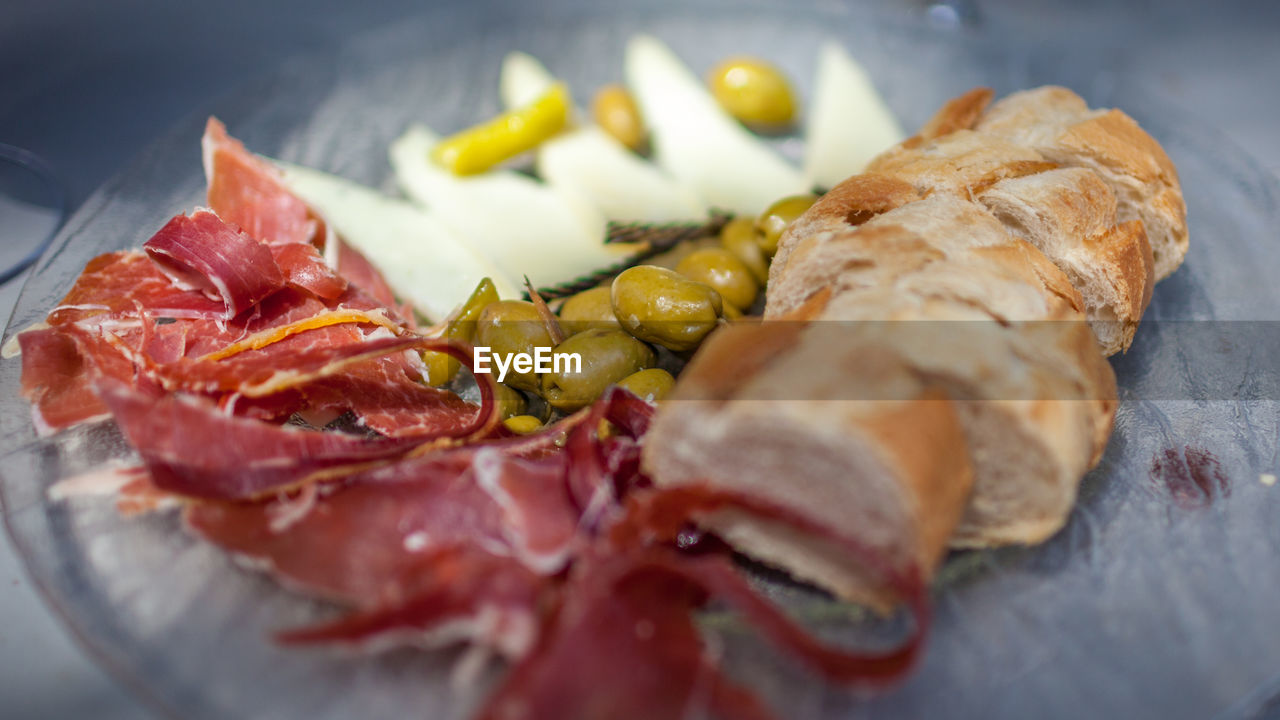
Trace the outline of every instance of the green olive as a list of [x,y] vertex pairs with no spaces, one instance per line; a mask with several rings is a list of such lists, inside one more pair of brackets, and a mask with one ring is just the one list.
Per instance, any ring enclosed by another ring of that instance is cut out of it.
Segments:
[[767,261],[761,249],[760,233],[753,218],[739,217],[728,222],[722,229],[719,237],[721,245],[743,262],[762,287],[767,283],[769,270]]
[[495,400],[500,418],[504,420],[514,416],[526,414],[529,405],[523,394],[504,383],[498,383]]
[[798,195],[786,197],[775,202],[757,219],[756,226],[760,233],[760,248],[766,256],[771,258],[777,251],[779,241],[786,228],[806,211],[817,201],[817,197],[812,195]]
[[634,100],[629,92],[621,86],[616,84],[603,87],[596,94],[593,100],[591,109],[593,118],[600,127],[630,149],[638,152],[644,149],[646,138],[642,118]]
[[632,374],[618,382],[617,385],[632,392],[639,397],[651,403],[657,403],[666,397],[674,387],[675,379],[669,372],[660,368],[649,368]]
[[713,68],[708,74],[707,80],[712,93],[721,106],[730,114],[743,123],[762,129],[782,129],[794,120],[796,104],[795,97],[789,82],[777,66],[757,58],[741,56],[728,58]]
[[[533,355],[538,347],[552,348],[553,342],[534,304],[527,301],[505,300],[489,304],[481,311],[477,324],[474,343],[476,347],[488,347],[490,356],[502,356],[504,363],[518,353]],[[536,372],[516,372],[513,364],[502,381],[520,390],[537,391],[539,382]],[[496,374],[496,362],[490,362],[490,366]]]
[[568,298],[561,307],[559,313],[561,326],[567,337],[588,329],[601,328],[620,327],[612,308],[609,287],[597,287],[579,293]]
[[739,310],[746,310],[753,304],[759,291],[759,284],[749,268],[733,254],[724,248],[712,247],[698,250],[685,257],[676,267],[676,271],[693,280],[709,285],[719,293],[727,306],[732,306]]
[[585,406],[597,399],[608,387],[638,371],[652,366],[656,359],[654,351],[644,343],[620,329],[595,328],[583,331],[567,339],[555,348],[554,354],[561,357],[577,356],[580,360],[576,366],[571,360],[549,373],[542,375],[542,396],[555,408],[562,411],[573,411]]
[[714,329],[723,312],[723,301],[718,292],[708,285],[691,280],[672,270],[650,265],[642,265],[627,269],[615,278],[611,288],[611,301],[616,316],[624,329],[639,339],[658,344],[676,352],[684,352],[696,348],[703,338]]
[[[477,320],[481,311],[488,305],[500,299],[491,278],[485,277],[478,284],[469,297],[449,321],[443,336],[446,339],[470,342],[474,339]],[[427,381],[429,385],[438,386],[446,384],[456,375],[460,368],[460,362],[445,353],[435,352],[423,353],[423,359],[427,367]]]
[[542,428],[543,424],[538,418],[530,415],[519,415],[504,419],[503,423],[508,429],[518,434],[525,435],[533,433]]

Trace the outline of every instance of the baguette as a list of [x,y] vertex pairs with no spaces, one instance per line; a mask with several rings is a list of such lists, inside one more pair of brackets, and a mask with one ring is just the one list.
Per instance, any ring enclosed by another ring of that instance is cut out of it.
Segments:
[[807,292],[793,278],[806,282],[812,268],[842,268],[831,286],[831,298],[816,319],[839,323],[860,322],[875,327],[878,342],[890,344],[908,368],[957,399],[975,475],[973,497],[952,541],[959,546],[1041,542],[1060,527],[1074,501],[1078,479],[1098,460],[1109,435],[1115,403],[1114,378],[1081,314],[1082,300],[1063,273],[1038,250],[1012,234],[979,205],[943,192],[899,207],[852,227],[840,228],[849,208],[836,204],[814,207],[803,223],[782,237],[787,259],[773,268],[765,318],[784,317]]
[[[1081,476],[1099,460],[1111,431],[1117,401],[1114,374],[1103,356],[1128,347],[1157,279],[1175,270],[1187,248],[1185,214],[1175,171],[1155,142],[1119,111],[1092,111],[1067,90],[1048,88],[1014,95],[989,108],[990,91],[976,90],[950,102],[915,136],[876,158],[867,171],[834,187],[784,233],[770,269],[764,321],[759,328],[725,327],[709,337],[657,414],[646,440],[643,463],[658,485],[707,482],[766,496],[838,527],[852,528],[899,563],[916,563],[929,576],[945,548],[1042,542],[1062,526],[1074,502]],[[853,599],[884,599],[849,560],[776,527],[721,514],[706,522],[741,550]],[[912,423],[917,431],[877,432]]]
[[[990,98],[989,91],[975,90],[946,105],[921,133],[873,160],[867,170],[905,182],[921,193],[952,192],[982,203],[1013,233],[1039,248],[1083,294],[1086,315],[1105,355],[1127,350],[1148,302],[1159,269],[1143,223],[1121,215],[1115,187],[1128,187],[1113,177],[1110,181],[1091,167],[1060,167],[1061,163],[1080,165],[1080,158],[1061,152],[1042,154],[1033,131],[1012,130],[1009,122],[991,114],[1006,105],[1004,100],[984,115],[980,110]],[[1185,210],[1181,218],[1182,251],[1185,255]],[[1182,202],[1174,173],[1171,192]],[[1120,153],[1120,158],[1131,158],[1135,153]],[[1100,163],[1101,153],[1091,154]]]
[[1093,110],[1075,93],[1065,88],[1048,86],[1011,94],[995,104],[980,117],[974,128],[982,133],[1002,137],[1036,150],[1048,159],[1064,167],[1081,167],[1094,171],[1115,193],[1118,203],[1118,219],[1122,222],[1137,220],[1142,222],[1153,256],[1155,281],[1163,279],[1179,267],[1189,247],[1185,205],[1176,168],[1161,146],[1128,115],[1117,109]]
[[978,196],[978,201],[1015,234],[1034,243],[1066,276],[1081,293],[1087,317],[1103,353],[1109,355],[1128,349],[1149,302],[1154,284],[1154,258],[1141,221],[1117,222],[1115,194],[1094,172],[1082,168],[1061,169],[998,182]]

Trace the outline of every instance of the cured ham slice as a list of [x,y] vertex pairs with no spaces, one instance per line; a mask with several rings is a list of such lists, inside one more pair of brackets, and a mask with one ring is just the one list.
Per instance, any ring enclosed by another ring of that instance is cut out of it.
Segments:
[[[437,453],[351,474],[342,483],[322,490],[307,513],[283,529],[273,526],[270,503],[197,503],[188,510],[187,521],[196,532],[219,545],[267,565],[290,583],[366,609],[401,602],[420,591],[424,567],[435,562],[431,554],[457,546],[476,548],[495,556],[512,558],[531,571],[546,574],[560,570],[578,519],[556,481],[563,476],[563,465],[557,461],[532,462],[503,456],[492,448],[478,453],[469,449]],[[521,482],[546,495],[542,500],[526,494],[517,499],[499,497],[478,475],[492,472],[512,483]]]
[[[311,432],[268,425],[253,420],[227,415],[212,403],[195,395],[150,393],[116,381],[100,381],[95,389],[148,467],[157,488],[185,496],[224,499],[245,499],[290,488],[319,475],[358,470],[362,464],[398,457],[431,437],[414,434],[403,437],[372,440],[337,433]],[[283,372],[285,377],[276,380],[272,391],[306,387],[314,378],[334,378],[343,367],[410,349],[424,348],[456,355],[466,363],[470,360],[465,350],[440,341],[420,338],[392,339],[325,349],[314,354],[310,367]],[[451,418],[441,435],[456,436],[488,433],[496,421],[493,379],[480,375],[481,407],[470,412],[470,420],[458,422],[460,399],[449,405],[416,409],[430,414],[443,406]]]
[[[295,389],[311,408],[350,410],[370,429],[392,437],[460,437],[488,433],[497,420],[492,411],[493,380],[484,374],[478,380],[483,402],[478,410],[450,392],[422,385],[404,354],[422,349],[450,353],[470,364],[470,351],[441,340],[413,336],[380,338],[366,341],[361,337],[344,343],[328,342],[307,346],[307,332],[274,344],[266,352],[246,353],[219,362],[202,360],[179,366],[168,378],[177,387],[199,390],[231,389],[246,397],[263,397]],[[278,346],[288,343],[293,346],[280,353]],[[343,330],[331,327],[322,330]]]
[[90,261],[72,288],[59,304],[50,311],[47,322],[54,326],[93,318],[106,319],[143,314],[151,316],[184,319],[213,319],[225,316],[225,306],[197,291],[177,287],[143,252],[125,251],[101,255]]
[[425,586],[402,602],[346,616],[330,624],[277,634],[277,640],[290,645],[325,643],[367,644],[373,640],[385,644],[403,638],[415,644],[432,646],[464,641],[496,651],[507,658],[516,659],[528,653],[536,637],[540,599],[549,587],[544,579],[515,561],[471,548],[451,547],[430,556],[419,576]]
[[337,300],[348,287],[347,280],[327,265],[319,250],[313,246],[301,244],[278,244],[270,247],[273,259],[285,274],[290,284],[327,300]]
[[[929,617],[923,585],[913,575],[889,580],[900,583],[915,616],[915,630],[900,647],[883,653],[826,647],[753,589],[722,554],[688,556],[656,541],[673,539],[677,525],[634,510],[623,517],[621,527],[653,532],[647,541],[625,531],[590,549],[575,565],[559,605],[540,628],[538,645],[516,665],[479,714],[476,720],[499,720],[512,717],[534,720],[604,717],[621,720],[708,715],[727,719],[775,717],[758,699],[726,678],[707,649],[694,620],[694,613],[713,599],[727,603],[772,642],[834,681],[880,686],[903,676],[918,659]],[[863,549],[835,533],[810,527],[810,522],[748,498],[717,497],[712,503],[713,490],[703,497],[670,495],[664,489],[648,495],[654,506],[685,505],[685,520],[702,504],[721,504],[816,531],[859,554]]]
[[325,299],[336,299],[346,288],[346,280],[327,264],[321,254],[326,247],[327,229],[323,221],[299,198],[287,189],[275,168],[248,152],[242,144],[227,134],[225,126],[214,118],[209,118],[202,142],[203,157],[207,182],[207,201],[210,208],[222,218],[269,246],[275,261],[290,283]]
[[[288,642],[364,642],[413,630],[420,636],[447,621],[456,631],[458,615],[532,618],[534,589],[539,596],[556,592],[557,577],[587,539],[581,509],[569,495],[567,481],[572,454],[554,441],[562,432],[593,436],[602,417],[619,417],[618,433],[630,433],[624,412],[610,412],[634,402],[638,413],[650,407],[628,393],[615,391],[592,409],[537,436],[486,440],[350,474],[336,484],[325,486],[307,509],[285,527],[273,523],[273,502],[204,502],[191,505],[186,514],[187,523],[199,535],[266,568],[294,586],[353,605],[361,611],[330,625],[285,634]],[[533,624],[513,640],[510,623],[493,624],[491,619],[467,628],[471,638],[512,657],[512,649],[528,650]],[[631,487],[634,477],[620,477],[606,461],[598,477],[602,483]],[[475,555],[485,573],[455,566],[459,557]],[[529,584],[531,575],[541,579],[535,587]]]
[[21,350],[22,366],[21,392],[24,398],[31,403],[32,419],[38,435],[47,436],[61,429],[85,422],[103,419],[109,416],[109,410],[98,398],[91,388],[89,370],[71,338],[51,328],[24,331],[18,337]]
[[329,625],[283,634],[285,642],[386,642],[400,636],[420,640],[470,640],[514,658],[525,654],[533,642],[540,597],[551,587],[546,578],[563,568],[575,539],[577,514],[564,491],[562,458],[527,461],[505,455],[496,447],[464,447],[355,474],[316,498],[304,514],[282,530],[273,524],[271,504],[202,503],[191,506],[185,515],[189,526],[204,538],[267,567],[293,585],[354,605],[361,610]]
[[143,245],[144,249],[159,269],[171,278],[178,287],[189,287],[200,290],[208,297],[222,302],[225,308],[224,318],[229,319],[243,312],[284,286],[284,280],[269,250],[252,237],[228,225],[212,212],[197,211],[189,215],[177,215]]
[[192,396],[174,395],[153,396],[117,382],[103,381],[96,387],[97,393],[109,409],[127,439],[139,451],[156,488],[188,497],[219,498],[250,498],[296,486],[321,471],[354,466],[402,455],[411,444],[401,440],[374,440],[330,432],[317,432],[286,428],[224,414],[211,403]]
[[323,224],[311,211],[307,204],[288,190],[272,167],[249,152],[241,142],[228,135],[225,126],[215,118],[209,118],[202,141],[202,149],[209,207],[225,220],[236,225],[255,238],[269,245],[284,245],[297,244],[323,247],[325,230]]
[[477,716],[477,720],[553,720],[607,717],[611,720],[649,720],[656,718],[711,717],[736,720],[766,720],[774,717],[759,700],[728,680],[715,665],[693,620],[693,610],[706,602],[708,592],[673,561],[643,563],[634,558],[620,556],[599,562],[574,579],[564,594],[564,604],[542,630],[541,642],[512,671]]
[[239,141],[229,136],[223,124],[210,117],[202,143],[207,184],[207,203],[221,217],[245,230],[248,234],[269,246],[273,258],[290,284],[325,300],[351,305],[349,284],[359,287],[373,302],[360,305],[386,307],[404,321],[407,327],[413,328],[413,312],[409,306],[397,304],[392,290],[382,274],[356,249],[336,235],[319,213],[289,189],[279,168],[249,152]]
[[430,439],[436,437],[467,436],[476,430],[473,421],[478,411],[449,391],[428,387],[405,374],[404,366],[391,357],[345,371],[340,377],[318,379],[299,389],[309,405],[316,408],[329,408],[352,412],[365,428],[389,437]]

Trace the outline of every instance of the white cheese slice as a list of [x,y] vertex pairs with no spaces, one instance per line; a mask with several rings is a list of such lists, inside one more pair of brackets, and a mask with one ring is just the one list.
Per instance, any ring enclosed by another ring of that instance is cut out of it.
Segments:
[[758,214],[779,198],[808,191],[810,187],[804,176],[758,137],[746,129],[723,110],[696,76],[663,44],[652,36],[642,35],[633,38],[626,47],[625,76],[650,131],[656,162],[670,174],[689,184],[709,206],[748,215]]
[[555,82],[555,78],[539,60],[530,54],[518,51],[511,51],[504,57],[501,68],[499,81],[501,102],[505,108],[509,109],[526,105],[537,99]]
[[514,282],[487,259],[467,248],[449,229],[430,213],[406,201],[388,197],[370,188],[337,176],[309,168],[276,161],[290,190],[310,204],[343,239],[367,257],[382,273],[395,292],[433,322],[441,321],[470,294],[483,277],[491,277],[501,297],[518,297],[520,292]]
[[[653,164],[631,151],[619,141],[594,124],[583,123],[541,144],[536,151],[536,171],[547,183],[583,198],[610,220],[654,222],[701,221],[707,216],[707,208],[689,186],[675,180]],[[557,80],[537,59],[525,53],[511,52],[504,58],[500,83],[503,102],[507,108],[519,107],[540,95]]]
[[817,67],[813,100],[808,116],[806,132],[805,175],[810,184],[823,188],[830,188],[852,175],[861,172],[872,158],[906,138],[900,124],[876,89],[866,71],[837,43],[828,41],[821,46]]
[[509,278],[523,278],[526,274],[537,288],[570,281],[621,260],[633,248],[603,244],[606,223],[602,214],[579,197],[516,172],[501,169],[468,176],[457,176],[433,163],[429,154],[440,138],[425,126],[415,125],[392,143],[389,153],[397,183],[408,197],[423,205],[471,249],[491,260]]

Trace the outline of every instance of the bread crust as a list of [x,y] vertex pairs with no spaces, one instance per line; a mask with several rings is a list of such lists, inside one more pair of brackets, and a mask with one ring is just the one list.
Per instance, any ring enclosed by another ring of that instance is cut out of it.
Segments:
[[977,87],[945,103],[941,109],[924,125],[919,133],[907,142],[917,144],[961,130],[972,128],[993,99],[995,93],[991,88]]

